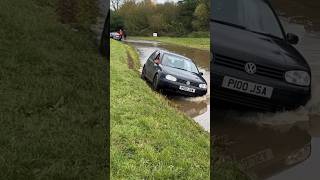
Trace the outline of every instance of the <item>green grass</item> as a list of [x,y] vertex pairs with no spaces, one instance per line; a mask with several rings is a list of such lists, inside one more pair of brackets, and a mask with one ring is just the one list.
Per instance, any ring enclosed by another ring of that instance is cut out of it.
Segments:
[[191,38],[187,37],[183,38],[179,37],[178,38],[168,37],[129,37],[129,39],[133,39],[148,40],[158,41],[164,43],[173,44],[187,47],[200,49],[205,50],[210,50],[210,38]]
[[[128,46],[115,41],[111,41],[111,179],[209,179],[210,169],[210,141],[209,134],[203,131],[200,126],[191,119],[183,115],[169,105],[169,102],[160,95],[151,90],[149,86],[142,80],[136,70],[129,69],[127,63],[127,54]],[[135,64],[140,64],[137,55],[134,59]]]
[[[106,133],[104,125],[107,98],[105,92],[106,61],[99,56],[97,49],[93,42],[93,38],[88,31],[88,27],[83,25],[82,20],[76,21],[81,28],[76,31],[66,24],[62,25],[56,12],[57,1],[31,0],[27,1],[15,0],[0,0],[0,7],[0,124],[0,169],[1,179],[106,179]],[[87,20],[93,18],[88,16]]]

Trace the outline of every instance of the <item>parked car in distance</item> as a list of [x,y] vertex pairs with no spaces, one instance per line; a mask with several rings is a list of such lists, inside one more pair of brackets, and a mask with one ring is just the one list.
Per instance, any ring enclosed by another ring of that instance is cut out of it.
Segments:
[[117,32],[110,32],[110,38],[117,40],[119,40],[119,42],[122,38],[122,36]]
[[311,95],[311,74],[309,65],[304,58],[292,45],[297,44],[299,39],[296,35],[290,33],[286,34],[276,14],[268,0],[213,0],[210,25],[211,31],[211,50],[213,58],[211,62],[211,87],[213,95],[213,105],[218,107],[221,104],[225,104],[238,107],[249,107],[265,111],[275,111],[287,109],[294,109],[307,103]]
[[157,50],[153,52],[144,65],[141,76],[148,81],[152,83],[153,90],[160,90],[171,92],[182,95],[189,96],[204,96],[207,92],[207,83],[203,77],[202,78],[203,73],[200,73],[197,67],[192,60],[186,57],[173,53],[161,50]]

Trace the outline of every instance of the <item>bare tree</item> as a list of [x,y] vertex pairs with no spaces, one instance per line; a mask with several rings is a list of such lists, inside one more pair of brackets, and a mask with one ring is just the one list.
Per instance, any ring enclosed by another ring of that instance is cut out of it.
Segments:
[[122,3],[122,0],[111,0],[111,5],[114,11],[118,11],[119,8],[121,3]]

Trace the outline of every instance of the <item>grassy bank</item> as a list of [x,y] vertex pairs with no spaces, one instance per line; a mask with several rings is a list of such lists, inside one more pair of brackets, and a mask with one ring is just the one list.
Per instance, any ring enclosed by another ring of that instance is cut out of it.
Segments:
[[[88,26],[93,18],[86,15],[87,10],[75,1],[75,10],[80,9],[77,13],[70,13],[78,17],[78,13],[82,12],[81,18],[75,21],[71,20],[62,25],[61,20],[65,14],[59,14],[60,5],[58,0],[54,1],[34,0],[27,1],[15,0],[0,0],[0,7],[0,124],[0,169],[1,179],[106,179],[106,172],[105,165],[106,159],[104,118],[106,110],[106,97],[104,93],[104,88],[106,69],[106,62],[99,56]],[[67,23],[72,23],[72,27]]]
[[[209,134],[203,131],[194,121],[179,113],[169,105],[167,101],[160,95],[152,91],[148,85],[140,79],[139,73],[133,69],[128,69],[127,58],[127,52],[128,47],[116,41],[112,41],[111,44],[111,149],[111,175],[113,179],[209,179],[210,169],[209,161],[210,147]],[[133,60],[137,65],[139,61],[136,56]]]
[[182,46],[193,48],[195,48],[205,50],[210,50],[210,38],[192,38],[186,37],[188,38],[184,38],[162,37],[129,37],[129,39],[148,40],[158,41],[164,43],[172,44]]

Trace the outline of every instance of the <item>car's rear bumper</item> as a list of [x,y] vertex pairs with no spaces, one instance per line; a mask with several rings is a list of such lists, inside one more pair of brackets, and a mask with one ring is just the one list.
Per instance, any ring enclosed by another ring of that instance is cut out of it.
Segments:
[[115,40],[119,40],[118,41],[122,39],[123,38],[119,37],[112,36],[111,38]]
[[[182,83],[171,81],[167,80],[163,78],[162,77],[159,81],[159,89],[163,89],[162,90],[171,92],[182,95],[189,96],[202,96],[206,94],[207,93],[207,89],[203,89],[198,87],[190,86],[187,85]],[[195,89],[195,90],[194,94],[193,92],[184,91],[179,89],[180,86],[184,86],[189,87]]]
[[[211,73],[211,87],[213,95],[212,98],[214,106],[219,106],[219,103],[227,103],[241,107],[248,107],[265,111],[269,111],[286,110],[298,108],[299,106],[304,105],[309,101],[311,95],[310,87],[303,87],[292,85],[284,81],[277,80],[270,78],[260,76],[252,75],[236,70],[229,68],[214,65],[213,71]],[[271,98],[266,98],[240,92],[233,90],[226,89],[221,86],[223,81],[224,76],[228,76],[260,84],[263,84],[274,88]]]

